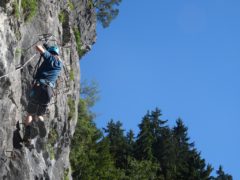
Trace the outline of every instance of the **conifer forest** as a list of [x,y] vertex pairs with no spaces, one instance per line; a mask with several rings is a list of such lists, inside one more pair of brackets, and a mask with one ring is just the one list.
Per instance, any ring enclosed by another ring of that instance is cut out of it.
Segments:
[[177,119],[174,127],[169,127],[168,121],[161,119],[161,110],[157,108],[151,111],[147,111],[141,120],[139,120],[139,131],[137,135],[131,130],[125,132],[120,121],[110,120],[103,130],[97,128],[94,122],[94,114],[89,110],[88,101],[85,99],[80,99],[78,110],[78,120],[76,130],[71,145],[70,162],[71,160],[72,175],[74,180],[122,180],[210,180],[231,180],[234,178],[229,174],[225,173],[221,164],[216,170],[202,157],[200,151],[195,146],[188,135],[188,129],[182,119]]

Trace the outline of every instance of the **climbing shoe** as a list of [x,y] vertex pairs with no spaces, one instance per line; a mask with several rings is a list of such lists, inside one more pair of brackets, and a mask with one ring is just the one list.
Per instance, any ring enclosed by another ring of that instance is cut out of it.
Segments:
[[44,121],[38,120],[37,122],[39,131],[39,135],[42,139],[43,138],[46,136],[47,132]]
[[25,127],[23,140],[25,143],[28,139],[32,139],[30,137],[31,131],[31,127],[29,125]]
[[38,134],[38,130],[37,126],[35,122],[32,122],[31,124],[25,127],[24,135],[23,140],[23,141],[27,141],[29,139],[34,139]]
[[22,144],[21,144],[23,140],[21,135],[20,132],[20,128],[19,121],[16,125],[16,130],[14,130],[13,135],[13,140],[12,138],[13,146],[15,149],[21,149],[22,148]]
[[21,130],[20,126],[20,122],[18,121],[17,120],[16,126],[16,130],[20,130],[19,131]]

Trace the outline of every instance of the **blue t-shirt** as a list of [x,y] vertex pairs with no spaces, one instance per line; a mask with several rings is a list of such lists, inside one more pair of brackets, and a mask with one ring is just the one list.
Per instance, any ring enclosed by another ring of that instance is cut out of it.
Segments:
[[35,78],[37,80],[44,80],[51,83],[54,87],[55,85],[55,83],[59,75],[63,65],[61,64],[63,63],[47,51],[45,51],[42,55],[42,56],[44,59],[44,60],[38,69]]

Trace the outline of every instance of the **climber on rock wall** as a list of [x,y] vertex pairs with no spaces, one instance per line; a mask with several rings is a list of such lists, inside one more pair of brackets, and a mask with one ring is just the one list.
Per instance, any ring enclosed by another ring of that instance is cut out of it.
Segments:
[[[46,112],[47,107],[53,95],[53,89],[63,66],[63,64],[59,56],[59,48],[56,46],[49,46],[45,44],[42,45],[36,45],[36,49],[40,54],[43,59],[44,59],[40,66],[36,69],[37,71],[35,75],[34,74],[34,79],[32,84],[32,88],[29,95],[29,100],[28,104],[27,109],[28,114],[24,122],[25,126],[25,132],[23,140],[26,142],[29,142],[34,134],[39,133],[40,137],[46,137],[46,129],[44,124],[44,120],[43,116]],[[32,125],[34,120],[36,122],[38,129],[37,133],[33,131],[34,127]],[[40,58],[39,64],[41,60]]]

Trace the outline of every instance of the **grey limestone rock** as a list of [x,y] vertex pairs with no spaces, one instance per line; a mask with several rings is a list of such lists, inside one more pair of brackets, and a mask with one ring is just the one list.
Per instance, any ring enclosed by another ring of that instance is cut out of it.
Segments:
[[[77,45],[74,34],[73,28],[77,28],[80,32],[81,36],[81,49],[85,52],[89,51],[96,40],[96,20],[95,11],[89,5],[87,0],[53,0],[49,1],[41,0],[36,0],[37,4],[36,14],[30,20],[26,21],[24,10],[20,5],[22,0],[1,0],[0,3],[0,91],[0,179],[13,180],[33,180],[40,179],[61,180],[67,177],[71,180],[71,170],[69,161],[70,145],[71,138],[73,135],[77,119],[77,108],[79,96],[80,83],[80,73],[79,56],[77,50]],[[34,150],[21,143],[17,144],[19,136],[23,133],[16,128],[17,122],[19,122],[20,129],[24,129],[22,123],[26,115],[26,108],[28,100],[28,96],[31,85],[34,68],[38,61],[39,55],[37,54],[33,57],[36,52],[34,48],[35,44],[39,39],[39,34],[52,33],[57,41],[50,41],[50,43],[57,43],[61,48],[61,57],[64,63],[64,69],[58,81],[55,91],[55,95],[49,107],[49,111],[45,116],[45,124],[47,128],[47,135],[44,139],[38,136],[33,139]],[[31,58],[33,59],[21,69],[16,69],[25,63]],[[64,13],[64,21],[60,22],[59,15]],[[70,78],[69,73],[74,73],[74,78]],[[74,114],[69,117],[70,109]],[[7,76],[2,78],[1,77],[7,74]],[[69,102],[73,103],[70,107]]]

